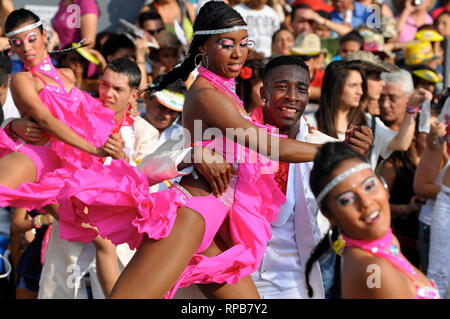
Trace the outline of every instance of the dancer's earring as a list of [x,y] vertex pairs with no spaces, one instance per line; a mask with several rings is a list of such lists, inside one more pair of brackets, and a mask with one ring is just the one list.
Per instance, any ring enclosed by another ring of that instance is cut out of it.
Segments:
[[[209,60],[207,55],[205,54],[204,56],[202,53],[198,53],[195,57],[194,59],[194,63],[197,69],[200,65],[200,62],[202,65],[204,60],[203,57],[205,57],[206,61],[206,66],[203,66],[207,69],[209,66]],[[201,58],[199,63],[198,61],[197,63],[199,55]]]
[[336,240],[333,240],[333,227],[330,227],[329,231],[328,232],[328,239],[331,247],[335,252],[337,254],[340,256],[342,256],[345,246],[345,242],[342,236],[342,234],[339,234]]

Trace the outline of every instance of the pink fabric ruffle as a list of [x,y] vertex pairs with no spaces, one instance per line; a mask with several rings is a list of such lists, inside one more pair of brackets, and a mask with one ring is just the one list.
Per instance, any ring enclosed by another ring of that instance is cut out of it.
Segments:
[[274,221],[286,199],[276,183],[272,174],[260,174],[262,167],[273,164],[268,161],[265,165],[261,163],[239,165],[238,181],[235,193],[234,203],[229,213],[229,222],[228,226],[233,244],[233,246],[217,256],[213,257],[207,257],[199,254],[195,254],[188,266],[170,291],[166,294],[165,298],[172,298],[178,288],[183,288],[195,283],[203,284],[212,283],[224,283],[235,284],[242,278],[247,276],[256,271],[263,257],[268,241],[272,236],[270,222]]
[[[79,169],[65,184],[64,190],[59,194],[58,199],[61,209],[60,217],[61,237],[68,240],[88,242],[94,239],[97,234],[92,228],[80,227],[81,224],[87,224],[96,228],[101,236],[109,239],[116,245],[126,242],[132,250],[140,246],[144,233],[150,238],[158,240],[169,235],[176,217],[176,209],[183,204],[181,198],[174,192],[167,190],[156,193],[149,194],[149,186],[146,178],[133,167],[122,161],[113,161],[109,166],[97,165],[88,169]],[[85,214],[85,207],[89,209]]]
[[[123,161],[114,161],[108,166],[96,165],[88,169],[80,169],[66,182],[63,190],[58,197],[61,208],[60,221],[62,238],[72,241],[76,240],[89,242],[98,234],[92,227],[97,229],[101,236],[109,239],[115,244],[127,243],[132,250],[140,245],[144,235],[157,240],[168,236],[174,224],[178,207],[183,206],[182,194],[170,189],[149,194],[149,186],[145,177],[134,168]],[[178,288],[188,286],[194,283],[236,283],[242,278],[249,275],[257,269],[262,259],[268,241],[271,237],[270,223],[274,220],[285,200],[285,196],[279,189],[272,174],[260,174],[275,163],[243,147],[235,146],[234,158],[246,159],[246,163],[239,164],[238,177],[233,205],[229,212],[229,221],[226,227],[231,237],[231,247],[216,257],[206,257],[196,253],[189,264],[165,298],[172,298]],[[211,143],[210,147],[220,151],[216,146],[221,143]],[[79,227],[83,224],[89,224],[91,228]],[[89,209],[85,214],[85,207]]]
[[[104,144],[114,128],[114,112],[104,106],[96,99],[87,93],[80,90],[74,87],[69,95],[56,92],[59,88],[47,85],[39,94],[40,98],[49,109],[52,114],[62,122],[67,125],[79,135],[95,146],[100,146]],[[88,168],[94,163],[99,162],[99,158],[86,152],[82,151],[55,138],[50,138],[50,146],[62,160],[63,167],[75,169],[78,168]]]
[[15,142],[11,139],[8,136],[3,129],[0,129],[0,157],[1,157],[11,152],[12,151],[13,153],[16,149],[15,146]]
[[[114,128],[114,112],[103,106],[99,101],[88,94],[74,87],[68,95],[59,87],[47,85],[39,94],[40,98],[54,116],[70,127],[78,134],[94,145],[99,146],[103,145]],[[16,189],[0,186],[0,206],[22,207],[29,209],[39,209],[50,204],[56,204],[56,197],[65,183],[78,168],[88,168],[100,164],[101,159],[51,137],[47,145],[60,159],[62,170],[58,169],[45,174],[37,183],[23,183]],[[8,137],[4,131],[0,129],[0,157],[14,151],[16,143]],[[72,228],[79,228],[78,224]]]

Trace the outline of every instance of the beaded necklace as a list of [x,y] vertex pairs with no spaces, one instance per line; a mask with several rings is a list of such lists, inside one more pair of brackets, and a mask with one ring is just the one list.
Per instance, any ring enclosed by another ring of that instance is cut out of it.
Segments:
[[25,70],[29,71],[34,74],[36,72],[40,73],[56,81],[61,87],[61,88],[65,89],[65,87],[56,69],[53,65],[49,55],[47,55],[45,59],[44,59],[37,65],[33,67],[29,66],[25,64],[24,67]]
[[389,261],[398,269],[402,271],[405,271],[413,276],[418,277],[416,272],[411,265],[399,250],[397,246],[394,244],[393,239],[392,231],[390,228],[389,231],[381,238],[372,241],[351,239],[342,234],[342,236],[345,242],[345,247],[354,247],[362,249],[376,256],[387,259]]

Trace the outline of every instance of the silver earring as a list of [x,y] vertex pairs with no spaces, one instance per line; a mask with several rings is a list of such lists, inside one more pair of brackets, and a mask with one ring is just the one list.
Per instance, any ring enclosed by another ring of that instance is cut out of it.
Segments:
[[[204,54],[200,53],[196,55],[194,59],[194,63],[197,69],[200,65],[200,63],[203,63],[203,55]],[[205,53],[206,64],[205,68],[207,69],[209,66],[209,60],[207,55]],[[201,62],[199,63],[197,63],[198,57],[199,55],[201,58]]]

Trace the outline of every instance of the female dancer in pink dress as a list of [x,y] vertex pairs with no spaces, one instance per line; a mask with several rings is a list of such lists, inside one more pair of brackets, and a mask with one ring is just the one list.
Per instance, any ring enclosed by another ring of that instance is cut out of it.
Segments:
[[39,208],[51,203],[55,203],[55,197],[60,185],[48,185],[47,193],[36,194],[33,187],[39,184],[24,184],[24,182],[39,183],[56,168],[64,167],[70,170],[81,167],[89,167],[103,157],[108,155],[102,146],[106,141],[114,126],[114,113],[88,94],[79,90],[74,85],[74,75],[66,70],[57,70],[53,65],[46,50],[47,34],[37,16],[29,10],[19,9],[12,12],[8,17],[5,24],[6,36],[10,38],[11,47],[25,65],[24,71],[15,74],[11,82],[11,90],[15,103],[22,115],[27,115],[40,125],[45,137],[36,145],[28,144],[16,135],[12,123],[5,131],[0,130],[0,206],[29,207],[28,203],[35,201],[34,205],[39,201]]
[[[409,298],[426,299],[439,299],[439,292],[434,283],[408,261],[401,253],[398,241],[392,233],[390,226],[391,216],[388,191],[384,186],[382,181],[371,169],[366,159],[342,142],[324,144],[314,161],[314,167],[311,172],[310,179],[311,188],[323,213],[329,220],[332,226],[328,234],[317,246],[306,265],[306,279],[312,265],[331,246],[335,252],[344,257],[341,278],[342,298],[385,299],[405,299]],[[308,283],[309,293],[311,297],[313,292]],[[342,235],[337,235],[338,229]]]
[[[125,242],[138,250],[119,278],[110,296],[114,298],[171,298],[177,289],[197,282],[207,296],[218,298],[259,298],[258,293],[249,275],[257,269],[271,235],[270,226],[285,198],[274,179],[273,174],[276,170],[274,159],[290,162],[312,161],[319,146],[267,134],[270,128],[258,126],[250,120],[241,102],[234,92],[234,79],[240,72],[249,51],[249,43],[246,24],[240,15],[228,5],[218,1],[211,1],[204,5],[197,16],[194,28],[195,32],[187,59],[168,73],[154,89],[161,90],[169,83],[179,78],[186,78],[201,59],[204,66],[199,68],[199,76],[187,93],[183,110],[183,124],[194,140],[195,145],[205,145],[224,155],[229,161],[236,164],[238,174],[234,176],[226,193],[218,198],[212,195],[209,185],[202,176],[184,176],[179,184],[174,184],[167,190],[149,195],[146,177],[134,170],[130,170],[120,162],[98,169],[77,171],[58,199],[64,213],[59,219],[92,226],[85,229],[85,238],[78,232],[62,234],[65,239],[90,241],[98,233],[116,244]],[[308,90],[292,89],[290,95],[292,100],[307,97]],[[285,109],[294,113],[298,111],[290,105],[284,105]],[[138,165],[138,170],[145,171],[145,159]],[[268,155],[272,160],[258,155],[255,151]],[[235,136],[224,136],[233,129]],[[97,175],[103,169],[102,178]]]

